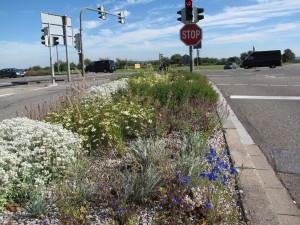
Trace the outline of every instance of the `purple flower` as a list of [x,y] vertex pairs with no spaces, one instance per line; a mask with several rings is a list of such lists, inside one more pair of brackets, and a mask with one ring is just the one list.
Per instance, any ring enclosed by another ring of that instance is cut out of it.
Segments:
[[226,175],[223,175],[222,183],[225,187],[227,184],[227,179]]
[[208,174],[206,171],[202,171],[204,172],[200,173],[200,177],[204,178],[209,175]]
[[207,209],[211,209],[212,208],[212,204],[211,203],[205,202],[205,208]]
[[183,184],[189,185],[190,181],[190,176],[186,176],[186,177],[181,178],[180,182]]
[[208,179],[211,181],[216,181],[218,178],[217,174],[216,176],[213,172],[209,174],[208,175]]
[[112,204],[115,206],[118,204],[117,200],[114,200]]
[[119,208],[117,212],[121,214],[125,212],[125,209],[123,208]]
[[174,199],[176,198],[172,199],[172,203],[173,205],[177,205],[181,203],[181,199]]
[[238,174],[238,172],[236,168],[232,167],[230,167],[230,173],[233,174]]

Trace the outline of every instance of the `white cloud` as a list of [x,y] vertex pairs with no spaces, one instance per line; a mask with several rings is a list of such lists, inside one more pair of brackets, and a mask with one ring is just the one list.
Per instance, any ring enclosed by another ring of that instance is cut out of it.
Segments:
[[100,22],[98,21],[85,21],[81,22],[83,23],[83,29],[92,29],[96,28],[100,26]]

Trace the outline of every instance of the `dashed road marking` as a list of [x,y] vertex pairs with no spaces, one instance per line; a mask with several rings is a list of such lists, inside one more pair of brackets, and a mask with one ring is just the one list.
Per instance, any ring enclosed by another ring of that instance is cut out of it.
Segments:
[[243,95],[231,95],[230,98],[233,99],[242,99],[259,100],[300,100],[300,96],[259,96]]
[[14,93],[10,93],[6,94],[0,95],[0,98],[12,95],[16,94]]

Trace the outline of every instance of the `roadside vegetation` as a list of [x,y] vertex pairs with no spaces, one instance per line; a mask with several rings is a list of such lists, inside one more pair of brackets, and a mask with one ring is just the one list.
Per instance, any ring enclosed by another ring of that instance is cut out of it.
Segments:
[[209,84],[207,78],[198,74],[183,72],[170,72],[164,75],[143,73],[113,81],[87,90],[76,88],[76,93],[66,95],[59,105],[39,121],[27,118],[18,118],[1,121],[0,126],[0,206],[3,211],[11,211],[8,221],[18,221],[20,214],[15,211],[21,211],[22,218],[36,218],[42,221],[56,221],[56,224],[137,224],[145,222],[152,224],[244,224],[236,187],[236,178],[237,170],[232,166],[222,134],[222,115],[217,114],[218,104],[218,95]]

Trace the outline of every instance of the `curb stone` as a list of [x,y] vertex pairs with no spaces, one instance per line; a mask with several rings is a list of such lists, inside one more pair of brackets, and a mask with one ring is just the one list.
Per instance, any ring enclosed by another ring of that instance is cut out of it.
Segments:
[[226,119],[223,127],[225,139],[227,143],[231,158],[235,167],[239,169],[238,181],[238,185],[241,195],[241,199],[246,218],[252,225],[300,225],[300,211],[291,198],[289,194],[278,178],[276,174],[259,148],[253,141],[249,134],[238,119],[216,86],[216,85],[210,82],[213,88],[218,92],[221,105],[221,110],[228,110],[229,115]]

